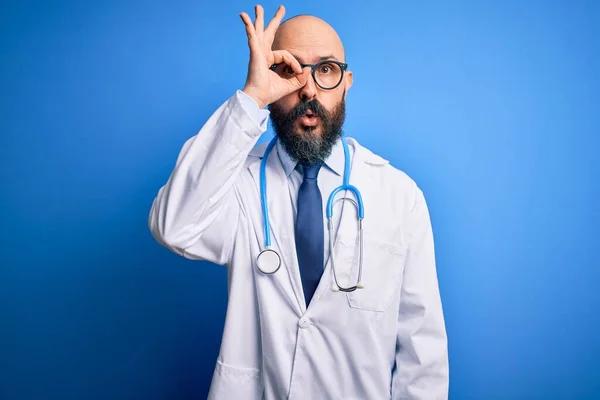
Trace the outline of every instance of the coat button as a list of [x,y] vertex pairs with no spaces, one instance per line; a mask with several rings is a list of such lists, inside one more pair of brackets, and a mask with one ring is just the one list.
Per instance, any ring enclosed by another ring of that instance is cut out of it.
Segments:
[[299,320],[299,327],[304,329],[310,326],[310,322],[307,317],[306,319],[304,317]]

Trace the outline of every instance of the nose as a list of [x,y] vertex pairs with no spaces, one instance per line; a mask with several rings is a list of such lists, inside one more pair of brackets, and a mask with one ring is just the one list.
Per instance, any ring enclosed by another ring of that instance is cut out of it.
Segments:
[[309,74],[306,83],[301,89],[299,92],[300,99],[304,101],[308,101],[312,100],[316,97],[317,91],[317,87],[312,75],[313,74]]

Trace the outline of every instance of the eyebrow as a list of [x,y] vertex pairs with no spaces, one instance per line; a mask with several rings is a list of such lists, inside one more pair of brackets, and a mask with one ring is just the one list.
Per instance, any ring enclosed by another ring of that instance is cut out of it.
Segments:
[[320,56],[319,61],[327,60],[331,60],[340,61],[333,55],[329,55],[327,56],[321,57]]
[[[330,54],[330,55],[320,57],[317,61],[318,62],[326,60],[330,60],[341,61],[335,56]],[[293,54],[291,55],[296,58],[300,63],[301,64],[306,64],[302,62],[301,62],[299,57],[297,55]]]

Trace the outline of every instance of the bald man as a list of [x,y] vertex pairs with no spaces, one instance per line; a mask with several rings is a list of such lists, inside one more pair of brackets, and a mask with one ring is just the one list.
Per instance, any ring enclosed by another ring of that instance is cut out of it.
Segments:
[[[446,399],[448,394],[447,339],[436,273],[432,228],[424,195],[413,180],[342,132],[345,116],[345,99],[353,80],[339,35],[324,20],[311,16],[298,16],[281,23],[285,10],[281,6],[266,27],[263,8],[256,5],[254,24],[246,13],[241,14],[249,43],[250,57],[246,84],[216,110],[198,133],[184,143],[170,178],[157,194],[150,211],[149,226],[156,240],[180,256],[227,266],[229,295],[223,336],[209,394],[209,399],[362,399]],[[268,142],[257,144],[270,118],[275,134]]]

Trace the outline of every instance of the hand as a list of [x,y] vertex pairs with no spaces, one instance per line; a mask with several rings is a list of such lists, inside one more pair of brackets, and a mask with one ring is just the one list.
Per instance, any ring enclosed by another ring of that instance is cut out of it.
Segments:
[[[284,96],[301,88],[305,85],[310,74],[310,70],[303,71],[298,61],[286,50],[271,51],[275,34],[285,13],[285,8],[280,6],[271,22],[264,29],[264,11],[261,5],[255,6],[256,20],[254,25],[246,12],[239,14],[245,25],[250,51],[250,58],[247,79],[243,91],[255,100],[261,109]],[[290,66],[296,75],[290,78],[283,78],[269,68],[274,64],[282,62]]]

